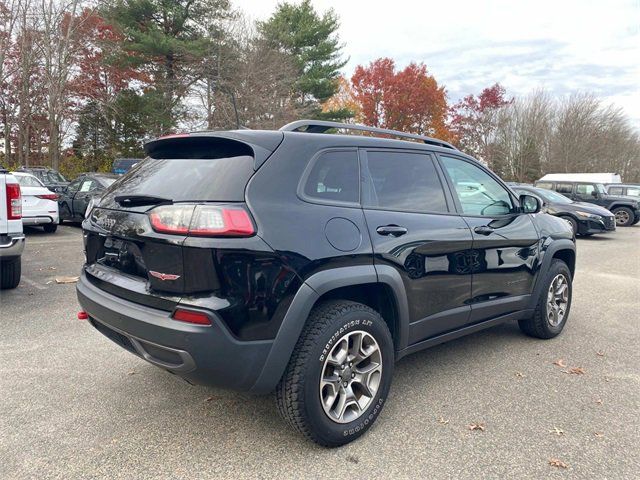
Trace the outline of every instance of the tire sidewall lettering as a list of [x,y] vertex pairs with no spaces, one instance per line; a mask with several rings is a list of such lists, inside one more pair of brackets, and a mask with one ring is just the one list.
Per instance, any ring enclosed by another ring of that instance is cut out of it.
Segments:
[[370,326],[374,323],[370,320],[366,319],[355,319],[347,322],[335,331],[323,348],[319,360],[322,364],[325,361],[326,357],[334,346],[336,341],[342,337],[343,335],[356,327],[365,326]]

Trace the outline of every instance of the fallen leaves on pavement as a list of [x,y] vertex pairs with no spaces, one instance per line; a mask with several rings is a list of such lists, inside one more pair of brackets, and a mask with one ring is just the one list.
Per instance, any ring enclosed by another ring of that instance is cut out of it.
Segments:
[[598,437],[599,438],[604,437],[604,433],[602,432],[600,432],[596,431],[595,433],[594,431],[594,436]]
[[586,373],[586,371],[581,367],[573,367],[568,370],[564,373],[579,375],[582,375]]
[[62,276],[58,277],[55,277],[55,282],[58,284],[66,284],[75,283],[79,280],[79,276]]
[[554,425],[553,429],[549,430],[549,433],[553,433],[559,436],[565,435],[563,434],[566,433],[562,429],[555,426]]
[[569,466],[560,460],[555,458],[550,458],[548,464],[549,462],[549,465],[557,468],[561,468],[565,469]]
[[604,357],[605,356],[605,352],[603,351],[598,351],[597,350],[596,355],[600,357]]
[[525,376],[526,375],[521,372],[517,371],[516,370],[515,375],[516,377],[520,378],[524,378]]
[[596,399],[595,402],[597,405],[601,405],[603,404],[603,400],[601,399]]
[[468,425],[468,429],[471,431],[476,431],[476,430],[484,432],[486,427],[484,423],[472,423]]
[[444,417],[440,417],[439,422],[441,424],[445,425],[449,423],[449,420],[445,419]]
[[553,364],[557,366],[562,368],[566,368],[568,366],[564,363],[564,359],[559,359],[553,362]]

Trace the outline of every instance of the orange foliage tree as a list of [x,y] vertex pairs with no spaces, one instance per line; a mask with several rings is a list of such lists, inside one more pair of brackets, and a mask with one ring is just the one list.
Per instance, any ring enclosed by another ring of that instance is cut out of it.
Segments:
[[373,126],[432,136],[445,140],[451,139],[451,135],[447,127],[447,117],[448,109],[445,88],[438,85],[434,77],[428,74],[426,66],[422,63],[411,63],[404,69],[397,72],[394,60],[387,58],[381,58],[372,62],[367,66],[357,66],[351,80],[353,88],[353,96],[361,110],[357,120]]

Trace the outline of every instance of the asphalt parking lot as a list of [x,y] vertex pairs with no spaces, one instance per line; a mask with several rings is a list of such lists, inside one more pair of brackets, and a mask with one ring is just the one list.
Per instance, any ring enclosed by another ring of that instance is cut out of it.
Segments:
[[[0,478],[337,478],[640,478],[640,225],[608,235],[578,240],[578,263],[571,316],[562,336],[548,342],[523,337],[515,324],[504,325],[407,357],[397,364],[393,387],[384,411],[367,435],[346,447],[330,450],[318,447],[292,432],[278,416],[272,398],[192,386],[126,352],[75,317],[78,309],[74,284],[55,284],[55,277],[77,275],[83,260],[80,228],[62,225],[54,235],[28,229],[21,285],[14,291],[1,292],[0,306]],[[473,423],[483,426],[484,430],[468,428]]]

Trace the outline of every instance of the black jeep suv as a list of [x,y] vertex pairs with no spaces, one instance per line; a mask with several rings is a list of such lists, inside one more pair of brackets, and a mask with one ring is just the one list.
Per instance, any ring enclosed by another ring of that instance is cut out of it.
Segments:
[[[514,319],[526,334],[547,340],[561,333],[569,314],[576,252],[573,234],[565,221],[540,212],[540,202],[533,196],[517,196],[491,171],[445,142],[412,134],[322,121],[298,121],[275,131],[204,132],[161,138],[145,145],[148,157],[108,189],[83,222],[86,261],[76,288],[82,313],[96,329],[127,350],[193,383],[204,383],[257,393],[275,392],[277,405],[284,418],[305,436],[325,446],[343,445],[362,435],[375,421],[388,397],[395,360],[428,347]],[[368,136],[326,134],[333,129],[367,130]],[[405,137],[418,142],[381,137]]]

